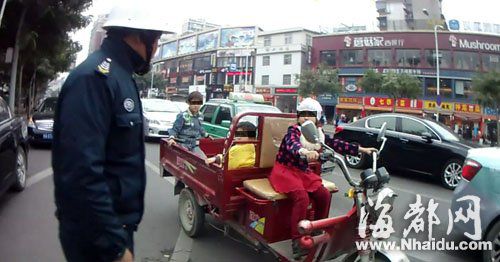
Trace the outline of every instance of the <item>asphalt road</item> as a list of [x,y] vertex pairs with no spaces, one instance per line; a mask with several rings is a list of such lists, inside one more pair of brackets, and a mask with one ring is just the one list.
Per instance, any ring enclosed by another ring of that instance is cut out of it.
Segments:
[[[146,147],[148,180],[146,194],[146,206],[144,218],[135,237],[136,245],[136,261],[275,261],[273,256],[265,252],[258,252],[248,246],[243,239],[234,234],[227,238],[220,230],[223,226],[208,218],[203,233],[198,239],[187,238],[180,228],[177,215],[177,196],[173,197],[173,184],[167,180],[160,177],[158,168],[159,146],[154,142],[148,142]],[[29,155],[28,188],[20,193],[9,193],[0,199],[0,252],[2,261],[64,261],[58,238],[57,222],[54,213],[52,172],[50,168],[50,148],[37,148],[31,150]],[[453,232],[447,236],[448,214],[452,192],[442,188],[432,178],[401,174],[392,174],[390,185],[398,195],[392,215],[395,232],[390,239],[402,238],[404,228],[411,222],[403,218],[412,203],[416,202],[416,194],[420,194],[425,209],[429,200],[433,199],[439,204],[436,213],[442,224],[433,227],[433,236],[437,239],[443,237],[447,240],[460,241],[464,238]],[[411,261],[478,261],[481,253],[468,251],[406,251]],[[332,196],[331,216],[344,214],[352,207],[352,200],[343,196],[349,186],[336,168],[332,174],[324,174],[325,178],[336,183],[340,191]],[[427,216],[424,212],[425,231],[417,233],[413,232],[408,236],[423,240],[427,239]],[[359,175],[359,170],[350,170],[355,177]]]

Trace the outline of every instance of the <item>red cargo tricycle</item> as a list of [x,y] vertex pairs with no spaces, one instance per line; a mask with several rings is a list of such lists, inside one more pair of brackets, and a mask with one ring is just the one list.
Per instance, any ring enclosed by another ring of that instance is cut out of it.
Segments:
[[[267,178],[271,172],[279,146],[289,126],[296,123],[296,115],[275,113],[245,113],[234,117],[227,138],[215,139],[201,139],[199,145],[208,157],[223,153],[224,159],[222,167],[212,164],[208,165],[198,156],[177,145],[168,146],[166,138],[160,141],[160,162],[163,169],[162,175],[175,177],[174,194],[179,196],[178,214],[182,228],[189,237],[197,237],[203,226],[206,213],[223,223],[226,229],[232,228],[257,248],[270,250],[280,261],[293,261],[290,234],[292,226],[298,227],[303,235],[300,242],[301,246],[309,251],[300,261],[323,261],[340,257],[345,261],[409,261],[402,252],[378,250],[358,250],[355,243],[374,240],[369,227],[359,230],[361,213],[366,214],[369,221],[376,221],[378,212],[367,207],[368,199],[375,198],[379,192],[387,193],[388,175],[384,168],[376,169],[377,152],[373,155],[374,167],[363,172],[359,183],[352,180],[343,159],[325,145],[321,157],[324,160],[337,162],[351,186],[350,196],[354,201],[353,207],[346,215],[313,221],[314,215],[313,201],[308,211],[308,220],[303,220],[297,225],[291,225],[289,217],[293,203],[284,195],[274,191]],[[231,146],[240,143],[254,143],[256,154],[255,166],[233,170],[228,169],[228,152]],[[247,141],[238,141],[234,139],[237,124],[240,120],[251,121],[257,125],[257,138]],[[333,193],[339,191],[333,182],[323,180],[323,185]],[[321,163],[311,163],[311,167],[316,173],[321,173]],[[383,146],[385,129],[380,131],[379,136]],[[315,138],[314,133],[308,133],[308,141]],[[389,194],[389,205],[396,194]]]

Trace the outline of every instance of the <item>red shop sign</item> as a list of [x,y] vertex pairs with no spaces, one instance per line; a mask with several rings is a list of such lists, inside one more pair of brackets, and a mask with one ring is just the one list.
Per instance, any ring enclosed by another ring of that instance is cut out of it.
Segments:
[[373,97],[364,97],[364,103],[366,106],[381,107],[392,107],[393,105],[393,99],[391,98]]
[[276,88],[275,91],[275,93],[284,93],[293,94],[297,93],[297,89],[295,88]]
[[423,107],[423,101],[421,100],[416,99],[400,98],[401,99],[397,99],[396,106],[399,108],[418,109],[422,109]]

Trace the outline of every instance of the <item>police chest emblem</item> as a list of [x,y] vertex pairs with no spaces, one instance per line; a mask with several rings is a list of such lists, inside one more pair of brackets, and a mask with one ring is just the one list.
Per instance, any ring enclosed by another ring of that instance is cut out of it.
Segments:
[[105,60],[100,63],[97,67],[97,71],[102,74],[105,75],[109,74],[110,64],[112,60],[110,58],[106,58]]
[[131,112],[133,111],[135,106],[134,101],[130,98],[126,98],[123,103],[123,105],[125,109],[127,112]]

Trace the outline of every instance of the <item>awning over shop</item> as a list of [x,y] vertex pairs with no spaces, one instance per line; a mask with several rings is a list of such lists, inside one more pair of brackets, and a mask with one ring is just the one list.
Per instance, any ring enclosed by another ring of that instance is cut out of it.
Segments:
[[[442,115],[448,115],[450,116],[454,113],[450,111],[439,111],[439,114]],[[424,109],[423,111],[424,113],[433,114],[437,113],[437,111],[436,110],[432,110]]]
[[388,107],[379,107],[365,106],[365,110],[380,111],[388,112],[392,112],[392,108]]
[[459,113],[454,113],[454,116],[455,118],[459,118],[463,120],[477,120],[477,121],[481,120],[482,116],[483,115],[471,113],[465,113],[461,112]]
[[396,108],[396,112],[402,113],[413,114],[417,114],[421,115],[423,112],[422,110],[418,109],[408,109]]

